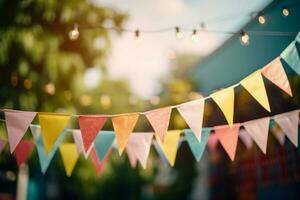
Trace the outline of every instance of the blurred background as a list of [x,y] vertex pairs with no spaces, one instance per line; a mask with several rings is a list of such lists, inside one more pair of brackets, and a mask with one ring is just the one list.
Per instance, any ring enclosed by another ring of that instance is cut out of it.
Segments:
[[[64,112],[86,114],[112,114],[141,111],[177,104],[206,96],[215,91],[237,83],[247,75],[267,64],[279,55],[295,37],[300,28],[300,0],[226,0],[71,0],[0,0],[0,107],[34,111]],[[56,154],[44,176],[41,172],[36,149],[31,155],[27,163],[21,170],[17,168],[14,156],[10,154],[7,147],[0,157],[0,199],[22,199],[21,191],[27,199],[222,199],[300,199],[300,170],[299,151],[286,139],[284,145],[280,145],[274,136],[282,131],[275,123],[271,123],[268,144],[267,155],[263,154],[255,145],[250,150],[238,141],[236,160],[232,163],[220,145],[214,153],[207,148],[200,162],[195,161],[186,142],[182,142],[179,147],[174,168],[169,167],[159,156],[152,146],[146,170],[139,166],[135,169],[131,168],[126,153],[120,157],[115,150],[111,155],[103,173],[98,177],[89,159],[80,158],[71,177],[66,177],[60,154]],[[268,92],[272,113],[266,113],[242,87],[235,88],[235,123],[298,109],[300,105],[300,77],[283,61],[295,97],[291,98],[266,79],[264,81]],[[204,127],[227,123],[216,104],[209,99],[205,106]],[[285,36],[249,34],[249,44],[241,43],[239,34],[241,30],[252,32],[263,31],[289,32],[294,33]],[[173,110],[169,129],[181,129],[188,127],[177,111]],[[146,119],[141,116],[134,131],[153,131]],[[0,120],[0,138],[7,138],[5,123]],[[160,32],[151,34],[146,30],[158,30],[171,27],[170,31]],[[105,125],[104,130],[113,130],[110,122]],[[134,31],[127,30],[141,30],[138,39]],[[196,33],[185,29],[202,29]],[[24,138],[31,138],[31,134],[28,130]],[[75,119],[73,123],[74,128],[79,128]],[[295,45],[300,53],[299,42]],[[72,140],[70,133],[66,140]],[[181,30],[176,32],[177,25]],[[115,27],[106,29],[100,27]]]

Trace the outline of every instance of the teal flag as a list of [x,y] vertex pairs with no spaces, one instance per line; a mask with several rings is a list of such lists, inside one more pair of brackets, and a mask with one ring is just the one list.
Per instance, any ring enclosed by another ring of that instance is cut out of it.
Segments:
[[40,126],[36,125],[30,125],[30,129],[32,133],[36,143],[38,155],[41,167],[41,170],[44,175],[46,171],[50,164],[50,163],[54,156],[60,144],[63,140],[67,132],[67,131],[65,128],[64,130],[55,143],[50,153],[47,155],[45,151],[43,141],[41,135],[41,130]]
[[294,41],[282,52],[280,56],[296,73],[300,75],[300,58],[295,44],[296,44],[297,40],[300,40],[300,37],[298,33],[296,40],[296,41]]
[[102,161],[105,157],[105,156],[110,148],[115,138],[115,134],[114,131],[100,131],[100,132],[97,136],[94,141],[94,145],[100,160]]
[[196,160],[196,161],[200,161],[201,158],[206,146],[208,139],[209,133],[210,135],[211,128],[202,128],[201,140],[200,144],[198,141],[196,137],[193,132],[189,129],[184,129],[183,131],[186,137],[187,141],[194,156]]

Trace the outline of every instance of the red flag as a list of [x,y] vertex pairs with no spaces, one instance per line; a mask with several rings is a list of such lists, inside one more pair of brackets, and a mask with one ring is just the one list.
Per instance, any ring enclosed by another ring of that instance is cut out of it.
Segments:
[[15,149],[15,154],[17,165],[19,166],[25,162],[28,158],[32,151],[34,146],[34,143],[30,140],[22,140]]

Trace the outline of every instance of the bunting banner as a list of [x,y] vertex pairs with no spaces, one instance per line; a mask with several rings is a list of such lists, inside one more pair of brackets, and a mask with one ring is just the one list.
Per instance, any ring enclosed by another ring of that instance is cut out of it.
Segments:
[[91,159],[96,171],[98,177],[99,176],[102,174],[105,167],[108,161],[108,159],[112,151],[109,148],[108,152],[104,158],[103,161],[100,161],[96,151],[95,148],[92,148],[90,156],[91,156]]
[[112,117],[112,121],[114,130],[115,130],[116,140],[118,145],[119,155],[121,155],[126,145],[127,141],[137,122],[139,117],[139,113],[130,113],[132,114],[127,114],[120,116]]
[[76,146],[74,143],[63,143],[59,145],[59,148],[60,152],[63,162],[67,176],[70,177],[72,173],[78,159],[77,147]]
[[46,154],[50,153],[55,143],[67,125],[71,116],[68,114],[63,114],[43,113],[38,113],[42,136],[43,142],[45,149]]
[[271,112],[271,111],[267,94],[263,80],[261,73],[261,70],[258,70],[256,71],[248,76],[249,77],[244,78],[240,83],[258,102],[260,105],[268,111]]
[[72,133],[74,141],[76,145],[78,154],[79,156],[82,152],[83,154],[85,159],[87,159],[91,151],[94,146],[94,144],[92,143],[87,151],[86,152],[84,146],[83,142],[81,130],[76,129],[72,129]]
[[239,124],[235,124],[231,127],[227,126],[228,125],[218,126],[214,127],[215,134],[225,150],[232,161],[235,159],[235,155],[236,151],[238,138],[240,125]]
[[232,87],[228,87],[230,88],[223,89],[212,94],[210,96],[216,103],[219,107],[223,113],[230,127],[233,125],[234,111],[234,88]]
[[155,132],[159,136],[161,141],[164,142],[165,135],[167,134],[169,123],[170,118],[172,110],[172,108],[170,107],[165,107],[167,108],[162,108],[146,112],[145,115],[149,121]]
[[200,143],[199,141],[196,137],[192,130],[188,129],[183,130],[184,133],[186,137],[187,141],[194,156],[197,162],[199,162],[205,149],[208,139],[210,131],[211,133],[211,128],[203,128],[202,131]]
[[81,130],[82,136],[82,140],[84,145],[84,149],[86,153],[87,152],[92,144],[97,135],[100,131],[104,125],[107,119],[107,117],[103,116],[85,116],[81,115],[78,119],[79,121],[79,125]]
[[[296,47],[296,42],[300,43],[298,42],[300,41],[293,41],[280,55],[283,60],[299,75],[300,75],[300,57]],[[299,33],[298,32],[297,38],[299,37]]]
[[185,120],[188,125],[192,130],[199,142],[201,142],[202,125],[204,112],[204,103],[205,103],[203,99],[199,99],[194,101],[188,102],[178,106],[177,109],[182,116]]
[[28,158],[32,151],[34,147],[34,143],[30,140],[23,140],[16,146],[15,151],[15,156],[17,164],[20,167]]
[[13,153],[16,147],[21,140],[29,126],[34,118],[36,114],[36,112],[19,111],[13,110],[5,110],[4,114],[5,116],[7,132],[9,133],[8,135],[10,150],[11,153]]

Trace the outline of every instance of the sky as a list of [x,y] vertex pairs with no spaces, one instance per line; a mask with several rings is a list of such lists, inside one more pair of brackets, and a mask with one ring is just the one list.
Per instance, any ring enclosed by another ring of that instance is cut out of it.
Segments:
[[[120,36],[112,32],[112,51],[108,61],[108,68],[109,76],[113,79],[128,79],[132,92],[142,98],[147,100],[152,96],[158,94],[161,90],[160,81],[168,77],[172,66],[170,61],[175,58],[177,54],[192,54],[200,57],[208,55],[221,45],[230,35],[215,33],[198,33],[198,41],[194,43],[191,39],[191,31],[183,32],[183,38],[179,40],[175,35],[175,29],[164,33],[146,34],[141,33],[141,41],[137,42],[133,33],[124,33]],[[238,31],[251,19],[250,14],[259,11],[271,2],[271,0],[170,0],[90,0],[95,4],[112,8],[118,11],[128,14],[129,18],[125,23],[124,27],[130,29],[151,30],[177,26],[191,29],[196,28],[200,28],[203,22],[206,30]],[[95,79],[102,74],[98,71],[88,72]],[[89,75],[86,80],[90,80]]]

